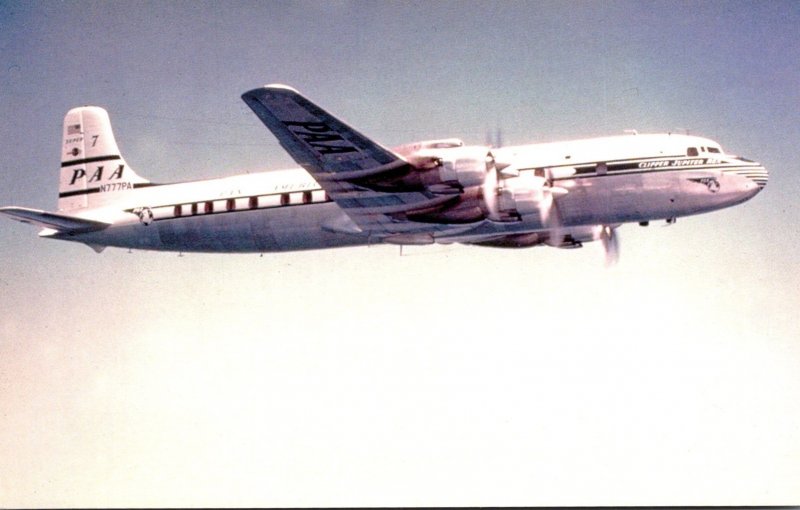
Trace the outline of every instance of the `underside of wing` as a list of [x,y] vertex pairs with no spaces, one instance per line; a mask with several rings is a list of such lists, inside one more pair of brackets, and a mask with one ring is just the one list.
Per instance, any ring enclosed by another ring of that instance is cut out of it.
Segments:
[[269,85],[244,93],[242,98],[276,137],[293,158],[308,171],[363,232],[387,239],[395,235],[421,233],[429,234],[452,227],[433,221],[414,221],[415,217],[450,207],[460,200],[460,189],[445,185],[436,187],[427,185],[418,167],[411,164],[404,158],[366,137],[311,102],[292,88],[281,85]]
[[92,220],[56,213],[33,209],[18,207],[1,207],[0,212],[18,221],[65,233],[79,233],[101,230],[109,226],[108,223]]

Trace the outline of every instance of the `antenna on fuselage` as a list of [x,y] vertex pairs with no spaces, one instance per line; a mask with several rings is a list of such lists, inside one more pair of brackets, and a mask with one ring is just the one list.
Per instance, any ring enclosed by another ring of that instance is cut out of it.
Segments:
[[492,130],[487,130],[486,135],[485,141],[487,146],[494,148],[498,148],[502,147],[502,135],[501,128],[497,127],[492,133]]

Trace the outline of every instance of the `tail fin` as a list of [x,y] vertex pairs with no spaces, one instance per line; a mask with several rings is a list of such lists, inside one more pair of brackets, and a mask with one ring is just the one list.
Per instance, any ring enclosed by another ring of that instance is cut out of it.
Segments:
[[68,211],[107,204],[119,198],[120,194],[149,182],[135,173],[121,156],[113,134],[108,114],[103,108],[90,106],[71,109],[64,117],[58,207],[58,211]]

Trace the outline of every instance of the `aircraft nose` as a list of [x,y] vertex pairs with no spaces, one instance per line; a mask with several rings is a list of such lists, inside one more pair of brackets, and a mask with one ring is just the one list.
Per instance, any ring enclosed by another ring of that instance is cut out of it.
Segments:
[[765,187],[768,181],[769,176],[768,172],[765,167],[759,166],[748,170],[746,176],[756,183],[758,185],[759,191]]
[[732,173],[745,177],[757,185],[757,192],[762,190],[767,184],[769,175],[767,169],[762,165],[739,157],[740,161],[746,162],[746,166],[741,166],[732,170]]

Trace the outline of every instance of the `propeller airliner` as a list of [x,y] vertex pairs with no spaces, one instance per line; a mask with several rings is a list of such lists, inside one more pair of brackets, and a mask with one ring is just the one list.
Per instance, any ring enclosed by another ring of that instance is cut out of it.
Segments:
[[0,212],[14,219],[41,227],[40,237],[81,242],[99,252],[108,247],[184,252],[278,252],[376,244],[416,245],[461,243],[489,247],[519,248],[543,245],[572,249],[590,241],[601,240],[609,261],[617,260],[618,243],[615,229],[624,223],[675,222],[677,217],[699,214],[739,204],[755,196],[767,183],[768,173],[762,164],[726,153],[716,141],[682,134],[636,134],[506,147],[470,146],[457,139],[428,140],[388,149],[345,124],[290,87],[274,84],[248,91],[241,97],[302,168],[170,184],[155,184],[135,173],[120,154],[106,110],[90,105],[69,110],[64,119],[57,212],[18,207],[1,207]]

